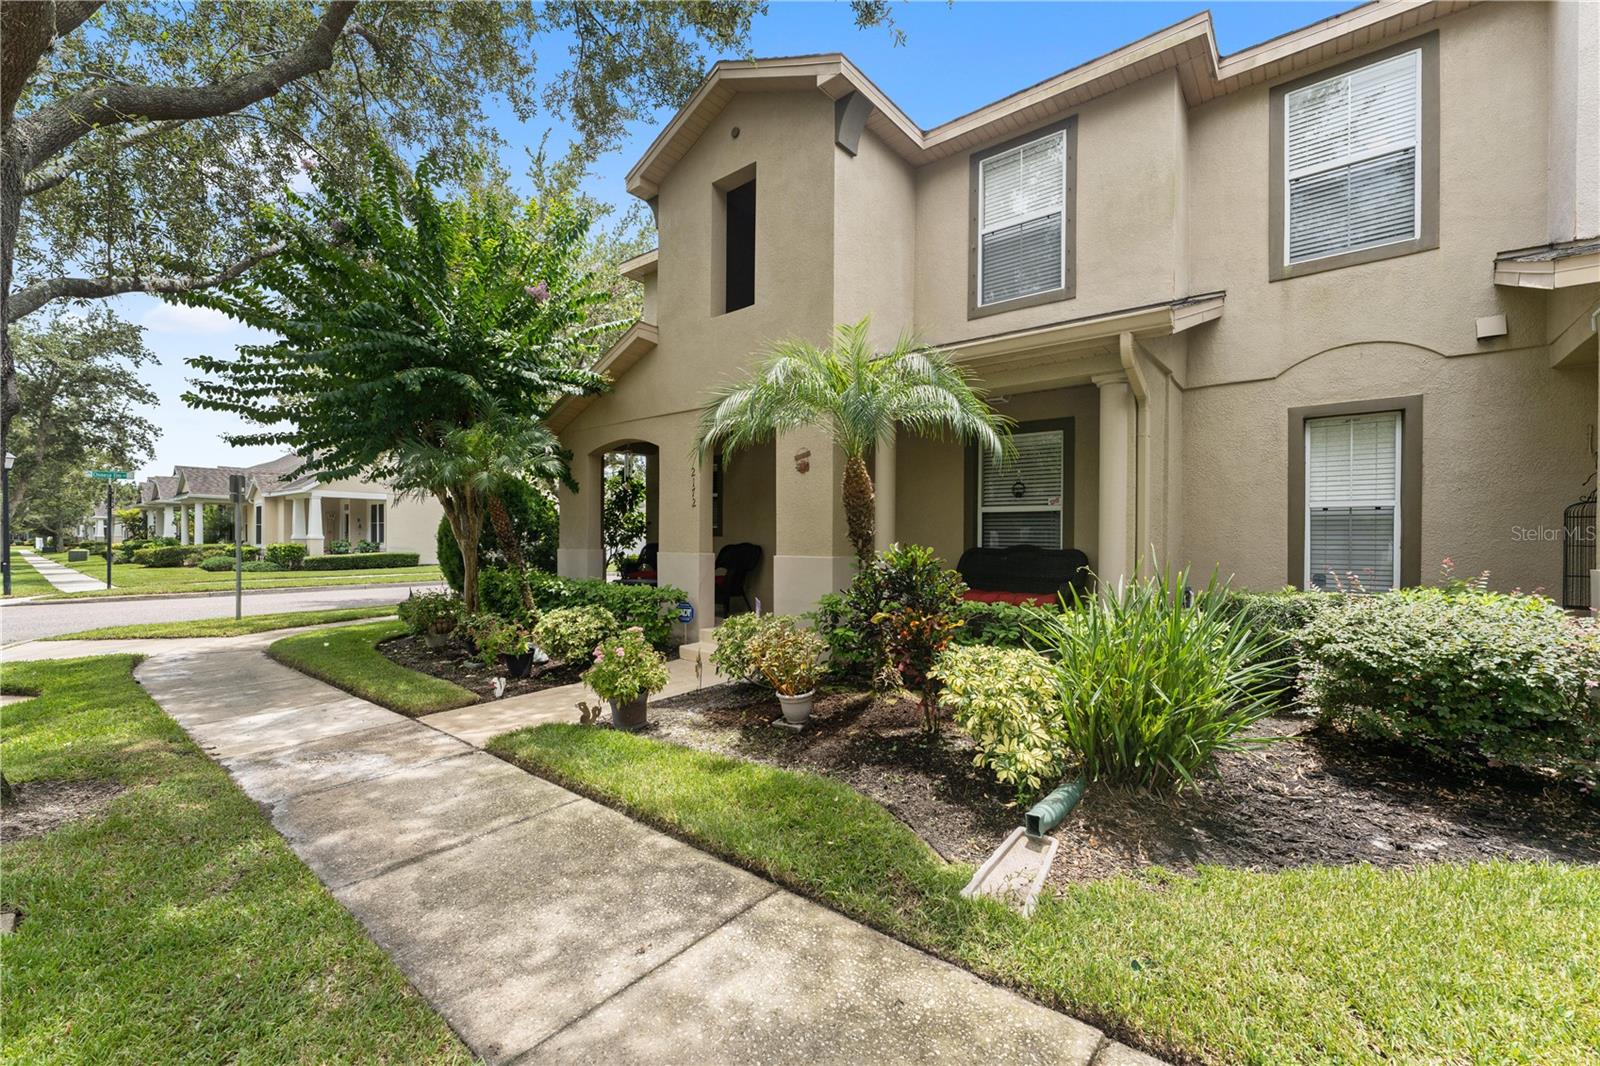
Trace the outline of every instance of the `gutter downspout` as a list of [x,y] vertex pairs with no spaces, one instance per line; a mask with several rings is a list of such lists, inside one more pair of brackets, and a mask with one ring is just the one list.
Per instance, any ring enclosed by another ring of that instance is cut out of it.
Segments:
[[1151,476],[1150,465],[1150,414],[1148,385],[1137,355],[1138,343],[1132,332],[1125,331],[1119,334],[1119,358],[1128,378],[1135,401],[1136,434],[1134,464],[1135,478],[1134,497],[1135,511],[1134,522],[1135,550],[1132,560],[1134,575],[1140,569],[1144,551],[1151,548],[1149,525],[1150,503],[1148,496]]

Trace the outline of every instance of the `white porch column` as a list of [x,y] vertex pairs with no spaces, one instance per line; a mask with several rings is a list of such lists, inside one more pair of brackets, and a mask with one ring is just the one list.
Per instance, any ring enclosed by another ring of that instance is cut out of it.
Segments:
[[306,521],[305,500],[301,498],[292,498],[288,500],[291,514],[291,541],[302,541],[306,535]]
[[199,545],[204,543],[204,503],[198,503],[194,505],[194,542]]
[[1098,577],[1101,588],[1108,588],[1131,575],[1134,558],[1132,546],[1133,525],[1131,518],[1134,508],[1133,458],[1136,417],[1134,400],[1126,373],[1096,375],[1092,380],[1099,390],[1098,556],[1092,567]]
[[324,550],[323,515],[323,496],[314,492],[306,501],[307,513],[307,524],[305,542],[309,555],[322,555]]
[[188,517],[188,505],[180,504],[178,510],[179,533],[178,534],[180,544],[186,545],[190,543],[188,530],[189,526]]
[[888,436],[878,441],[876,446],[873,472],[875,500],[875,546],[881,552],[896,541],[895,517],[896,513],[896,446],[894,432],[892,428]]

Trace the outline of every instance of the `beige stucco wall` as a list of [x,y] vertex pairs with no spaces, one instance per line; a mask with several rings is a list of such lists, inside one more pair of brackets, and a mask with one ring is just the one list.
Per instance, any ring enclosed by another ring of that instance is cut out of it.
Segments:
[[[776,547],[776,495],[774,489],[774,444],[769,442],[733,455],[726,463],[723,478],[723,514],[722,535],[714,538],[714,549],[719,550],[726,544],[746,542],[759,544],[763,549],[763,562],[749,586],[749,593],[761,601],[764,612],[771,609],[774,592],[774,571],[773,558]],[[740,600],[735,609],[744,610],[746,605]]]
[[[1596,418],[1597,382],[1591,353],[1552,369],[1548,343],[1600,298],[1600,287],[1553,295],[1494,286],[1494,253],[1544,242],[1560,209],[1551,203],[1552,174],[1571,167],[1554,129],[1569,120],[1550,97],[1562,84],[1550,9],[1537,5],[1482,5],[1426,25],[1439,35],[1439,248],[1276,282],[1268,281],[1269,82],[1190,108],[1172,72],[1136,81],[1077,110],[1075,299],[968,319],[969,161],[966,153],[913,169],[867,132],[855,157],[833,145],[833,102],[811,88],[737,95],[663,181],[658,206],[662,256],[651,301],[661,343],[562,434],[581,458],[614,440],[645,439],[662,445],[661,548],[699,559],[713,551],[708,514],[689,505],[701,470],[688,455],[695,413],[711,385],[748,371],[752,353],[781,335],[821,341],[833,324],[871,313],[880,344],[907,325],[932,343],[951,343],[1213,292],[1226,292],[1221,318],[1173,338],[1143,337],[1139,364],[1147,390],[1131,458],[1145,487],[1130,523],[1166,563],[1219,568],[1251,586],[1276,587],[1288,577],[1288,408],[1419,394],[1424,398],[1423,578],[1449,553],[1465,569],[1491,568],[1497,586],[1552,587],[1560,580],[1559,543],[1543,537],[1595,467],[1587,436]],[[838,492],[839,458],[814,429],[788,435],[754,466],[741,456],[740,477],[770,466],[775,551],[770,602],[787,611],[850,574]],[[1013,419],[1075,417],[1074,543],[1098,562],[1100,396],[1089,377],[1119,370],[1114,335],[1101,351],[1052,354],[987,376]],[[953,562],[967,540],[962,448],[902,437],[896,449],[897,538],[929,544]],[[729,315],[710,315],[714,182],[754,163],[758,182],[756,305]],[[598,513],[563,501],[563,549],[574,570]],[[1508,335],[1479,343],[1475,319],[1505,313]],[[681,562],[682,572],[700,582],[704,563]],[[732,519],[765,527],[765,511]]]

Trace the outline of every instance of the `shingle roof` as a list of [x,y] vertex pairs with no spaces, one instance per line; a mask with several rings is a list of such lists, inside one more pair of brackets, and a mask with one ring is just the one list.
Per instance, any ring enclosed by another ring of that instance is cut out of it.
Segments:
[[174,468],[175,477],[166,480],[173,481],[175,493],[177,480],[181,477],[185,494],[192,496],[226,497],[228,493],[228,480],[231,475],[242,474],[258,482],[273,478],[275,483],[280,483],[305,463],[298,454],[290,453],[250,467],[226,466],[209,467],[191,466],[178,466]]
[[149,503],[170,498],[176,494],[178,480],[177,476],[166,476],[154,475],[140,485],[140,503]]

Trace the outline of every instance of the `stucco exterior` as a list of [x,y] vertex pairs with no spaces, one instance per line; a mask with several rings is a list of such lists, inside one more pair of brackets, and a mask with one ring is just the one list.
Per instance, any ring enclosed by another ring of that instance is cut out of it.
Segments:
[[[739,538],[764,544],[768,560],[755,588],[778,611],[803,610],[852,573],[839,496],[840,461],[819,431],[797,433],[726,462],[722,538],[711,536],[707,463],[691,455],[695,421],[711,387],[747,373],[769,342],[790,336],[823,343],[833,325],[870,315],[878,341],[908,330],[949,350],[1017,423],[1071,421],[1069,545],[1083,549],[1103,581],[1127,574],[1141,559],[1268,589],[1295,580],[1290,413],[1339,404],[1419,397],[1421,524],[1404,535],[1426,581],[1449,555],[1463,572],[1490,571],[1494,586],[1559,590],[1562,576],[1561,512],[1595,472],[1594,429],[1600,404],[1593,316],[1600,292],[1600,217],[1600,129],[1593,11],[1574,4],[1374,4],[1230,57],[1219,57],[1202,15],[932,130],[920,130],[842,56],[722,64],[630,174],[630,188],[655,204],[661,249],[640,272],[652,335],[613,355],[613,391],[557,410],[550,421],[577,456],[580,482],[595,487],[600,455],[626,441],[658,445],[661,579],[683,587],[707,621],[716,547]],[[1423,143],[1424,166],[1437,166],[1436,247],[1283,278],[1271,260],[1273,91],[1376,52],[1416,45],[1436,61],[1437,136]],[[976,316],[969,305],[974,153],[1071,121],[1070,297]],[[879,457],[880,521],[898,540],[928,543],[952,563],[973,540],[973,459],[963,445],[903,438]],[[752,168],[757,180],[756,303],[717,315],[717,182]],[[598,494],[591,488],[562,498],[562,569],[600,574]],[[865,100],[872,110],[857,141],[840,116]]]

